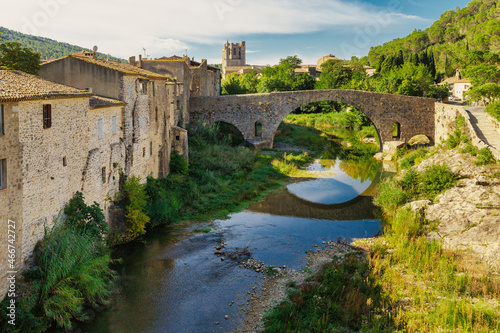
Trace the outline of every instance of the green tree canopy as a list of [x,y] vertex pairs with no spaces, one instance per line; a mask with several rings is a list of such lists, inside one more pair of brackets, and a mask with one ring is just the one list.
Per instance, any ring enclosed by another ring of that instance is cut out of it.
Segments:
[[20,70],[30,74],[37,75],[40,69],[40,54],[35,52],[29,48],[25,47],[22,47],[20,43],[14,42],[5,42],[0,44],[0,68],[4,69],[15,70]]

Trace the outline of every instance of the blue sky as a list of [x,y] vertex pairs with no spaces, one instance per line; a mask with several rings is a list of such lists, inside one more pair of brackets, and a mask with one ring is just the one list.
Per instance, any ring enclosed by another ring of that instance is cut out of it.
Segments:
[[329,53],[348,60],[352,55],[365,56],[371,47],[407,35],[415,29],[424,29],[430,26],[444,11],[466,6],[468,0],[360,0],[356,1],[338,0],[193,0],[186,1],[170,0],[25,0],[21,1],[2,0],[2,9],[0,16],[0,25],[7,28],[91,48],[96,44],[100,51],[124,58],[144,52],[152,57],[187,54],[197,60],[204,58],[211,63],[221,63],[222,45],[228,40],[232,42],[247,41],[247,62],[256,65],[274,64],[288,55],[297,55],[307,63],[315,63],[318,58]]

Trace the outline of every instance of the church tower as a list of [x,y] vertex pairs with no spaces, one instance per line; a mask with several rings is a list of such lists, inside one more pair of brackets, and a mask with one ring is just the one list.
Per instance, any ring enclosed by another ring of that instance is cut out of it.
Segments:
[[228,42],[224,45],[222,57],[222,70],[224,74],[227,67],[242,67],[246,66],[246,49],[245,40],[240,43],[230,43]]

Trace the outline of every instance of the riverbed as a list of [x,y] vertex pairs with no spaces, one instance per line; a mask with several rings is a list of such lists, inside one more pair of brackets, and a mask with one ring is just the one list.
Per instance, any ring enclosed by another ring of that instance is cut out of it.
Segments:
[[[118,266],[120,291],[113,299],[111,306],[105,309],[95,309],[90,312],[92,320],[76,329],[85,332],[232,332],[243,324],[250,297],[260,291],[270,267],[275,268],[300,271],[304,269],[308,252],[323,248],[325,241],[375,237],[382,227],[372,202],[372,197],[377,183],[387,176],[379,162],[368,159],[318,159],[308,168],[312,171],[324,173],[324,177],[291,184],[287,187],[269,194],[243,211],[230,215],[228,219],[193,226],[188,224],[161,227],[134,242],[118,247],[114,252],[114,257],[123,259]],[[250,259],[265,265],[266,269],[244,268]]]

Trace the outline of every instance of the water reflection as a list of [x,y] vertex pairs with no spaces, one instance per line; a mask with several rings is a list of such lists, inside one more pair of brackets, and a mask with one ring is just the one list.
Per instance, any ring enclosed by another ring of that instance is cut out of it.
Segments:
[[174,226],[160,228],[142,238],[143,242],[135,242],[119,247],[113,255],[124,259],[120,266],[126,270],[127,282],[111,306],[99,314],[90,322],[79,327],[82,332],[213,332],[233,332],[243,319],[241,310],[245,309],[249,291],[258,290],[263,281],[263,275],[240,267],[240,262],[227,258],[223,261],[214,254],[214,247],[223,240],[226,244],[224,251],[232,253],[245,247],[251,252],[251,256],[269,265],[281,266],[286,265],[299,270],[304,264],[307,250],[312,250],[324,240],[335,240],[339,238],[374,237],[380,229],[380,220],[376,218],[371,196],[378,181],[386,176],[382,171],[381,164],[361,149],[349,150],[331,149],[319,160],[310,166],[311,170],[335,174],[330,177],[291,185],[288,189],[269,194],[261,201],[250,205],[246,211],[231,215],[229,219],[215,221],[213,233],[181,238],[186,234],[185,229]]

